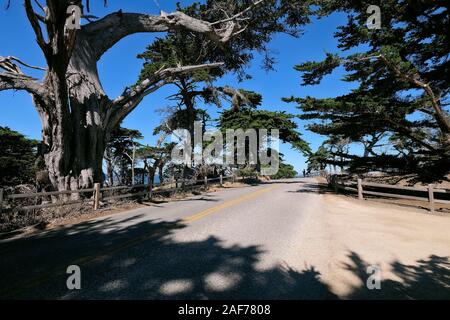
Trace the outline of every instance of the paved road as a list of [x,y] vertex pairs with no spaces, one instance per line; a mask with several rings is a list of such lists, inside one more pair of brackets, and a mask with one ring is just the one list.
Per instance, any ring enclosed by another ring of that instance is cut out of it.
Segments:
[[[128,299],[135,298],[166,299],[275,298],[333,298],[314,267],[305,267],[300,247],[301,237],[311,216],[321,214],[323,197],[315,192],[313,179],[298,179],[283,182],[225,190],[198,196],[175,202],[159,204],[85,222],[20,240],[10,241],[0,241],[0,297],[5,298],[22,298],[75,299],[98,298]],[[69,265],[78,265],[81,269],[81,290],[68,290],[66,286],[66,270]],[[323,259],[327,260],[327,251],[321,248]]]

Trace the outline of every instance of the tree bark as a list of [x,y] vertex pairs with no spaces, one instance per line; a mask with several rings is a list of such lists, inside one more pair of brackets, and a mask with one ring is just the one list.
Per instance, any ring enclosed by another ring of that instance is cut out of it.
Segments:
[[[40,113],[42,125],[42,135],[45,146],[44,157],[50,179],[55,189],[60,190],[71,190],[89,188],[96,182],[103,183],[102,160],[111,129],[106,126],[105,112],[110,105],[110,101],[106,96],[101,86],[97,72],[96,61],[88,50],[84,50],[88,44],[81,35],[78,39],[77,47],[72,56],[66,71],[61,70],[55,71],[49,70],[44,82],[54,93],[55,100],[43,107],[44,111]],[[64,74],[63,79],[59,74]]]

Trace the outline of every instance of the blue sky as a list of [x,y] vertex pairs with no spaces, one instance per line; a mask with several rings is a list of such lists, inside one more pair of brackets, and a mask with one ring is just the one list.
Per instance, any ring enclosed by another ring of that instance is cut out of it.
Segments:
[[[345,23],[345,15],[335,14],[327,18],[316,21],[304,28],[304,35],[298,39],[285,35],[275,35],[269,46],[276,54],[276,70],[268,73],[260,68],[261,57],[257,54],[248,72],[253,76],[252,80],[239,83],[234,75],[227,75],[218,83],[255,91],[263,94],[263,108],[270,110],[283,110],[296,114],[300,113],[294,104],[286,104],[280,100],[284,97],[295,96],[304,97],[309,95],[320,98],[332,97],[344,94],[356,86],[342,81],[343,70],[339,69],[317,86],[300,87],[300,74],[293,69],[294,65],[311,60],[319,60],[324,58],[326,52],[337,52],[337,41],[332,37],[338,25]],[[99,71],[106,93],[112,98],[120,94],[124,87],[135,82],[142,66],[142,61],[136,58],[155,37],[163,34],[138,34],[124,39],[106,54],[99,63]],[[44,59],[34,39],[34,35],[26,18],[21,1],[14,1],[9,10],[0,9],[0,30],[2,30],[0,52],[1,56],[14,55],[30,64],[45,66]],[[32,104],[30,96],[22,92],[5,91],[0,93],[0,126],[7,126],[22,133],[31,138],[39,139],[41,130],[39,118]],[[157,109],[171,105],[166,98],[176,91],[173,86],[167,86],[148,96],[137,109],[124,121],[123,126],[141,131],[145,138],[142,143],[154,144],[157,138],[152,135],[153,128],[159,124],[161,117]],[[154,0],[134,0],[128,1],[110,0],[108,8],[103,8],[102,1],[94,1],[91,10],[98,17],[122,9],[126,12],[141,12],[159,14],[159,9]],[[299,172],[306,167],[304,157],[288,145],[282,145],[281,152],[285,154],[286,161],[294,165]],[[304,129],[305,121],[298,120],[303,137],[315,150],[321,143],[323,138]],[[164,12],[173,10],[177,1],[161,1]],[[39,78],[43,75],[38,71],[31,71],[28,73]],[[217,114],[213,108],[209,108],[213,117]],[[185,4],[193,1],[180,1]]]

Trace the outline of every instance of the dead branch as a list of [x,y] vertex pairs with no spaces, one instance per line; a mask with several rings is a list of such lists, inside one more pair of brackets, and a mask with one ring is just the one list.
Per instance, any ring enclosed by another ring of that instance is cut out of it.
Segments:
[[28,64],[19,59],[19,58],[11,56],[5,57],[0,56],[0,68],[2,68],[7,71],[12,72],[18,73],[22,74],[22,72],[18,66],[11,61],[14,61],[26,67],[33,69],[45,71],[48,69],[42,67],[34,66]]
[[34,95],[36,95],[42,98],[47,96],[47,92],[44,86],[35,79],[25,75],[12,72],[4,72],[0,74],[0,91],[7,90],[24,90]]

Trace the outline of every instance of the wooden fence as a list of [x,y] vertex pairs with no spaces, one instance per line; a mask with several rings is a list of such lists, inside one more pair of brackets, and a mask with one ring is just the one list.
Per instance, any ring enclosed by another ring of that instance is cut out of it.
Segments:
[[315,171],[308,173],[306,173],[305,177],[311,178],[312,177],[325,177],[327,176],[327,172],[324,170],[320,170],[322,171]]
[[[14,208],[19,211],[27,211],[78,204],[91,204],[94,210],[99,210],[101,202],[107,202],[127,198],[144,198],[151,200],[154,195],[172,193],[180,190],[185,191],[201,187],[207,188],[210,184],[218,184],[222,187],[225,180],[230,180],[235,183],[235,176],[220,176],[216,178],[205,178],[201,180],[179,180],[163,184],[151,185],[138,184],[127,186],[102,187],[99,183],[94,184],[94,187],[89,189],[60,191],[45,192],[25,194],[6,194],[2,188],[0,188],[0,214],[5,207],[5,204],[18,199],[37,199],[45,197],[52,199],[48,203],[17,207]],[[54,201],[61,196],[69,196],[75,194],[85,194],[90,192],[92,195],[91,199],[60,201]]]
[[[344,181],[337,176],[330,176],[328,180],[329,182],[334,188],[336,193],[340,190],[356,193],[359,200],[364,200],[364,195],[391,198],[395,198],[422,201],[428,201],[430,212],[434,213],[435,209],[436,203],[446,204],[450,204],[450,189],[445,189],[437,188],[432,184],[430,184],[426,187],[413,187],[390,185],[363,181],[362,179],[357,179],[357,181]],[[381,193],[379,189],[383,189]]]

